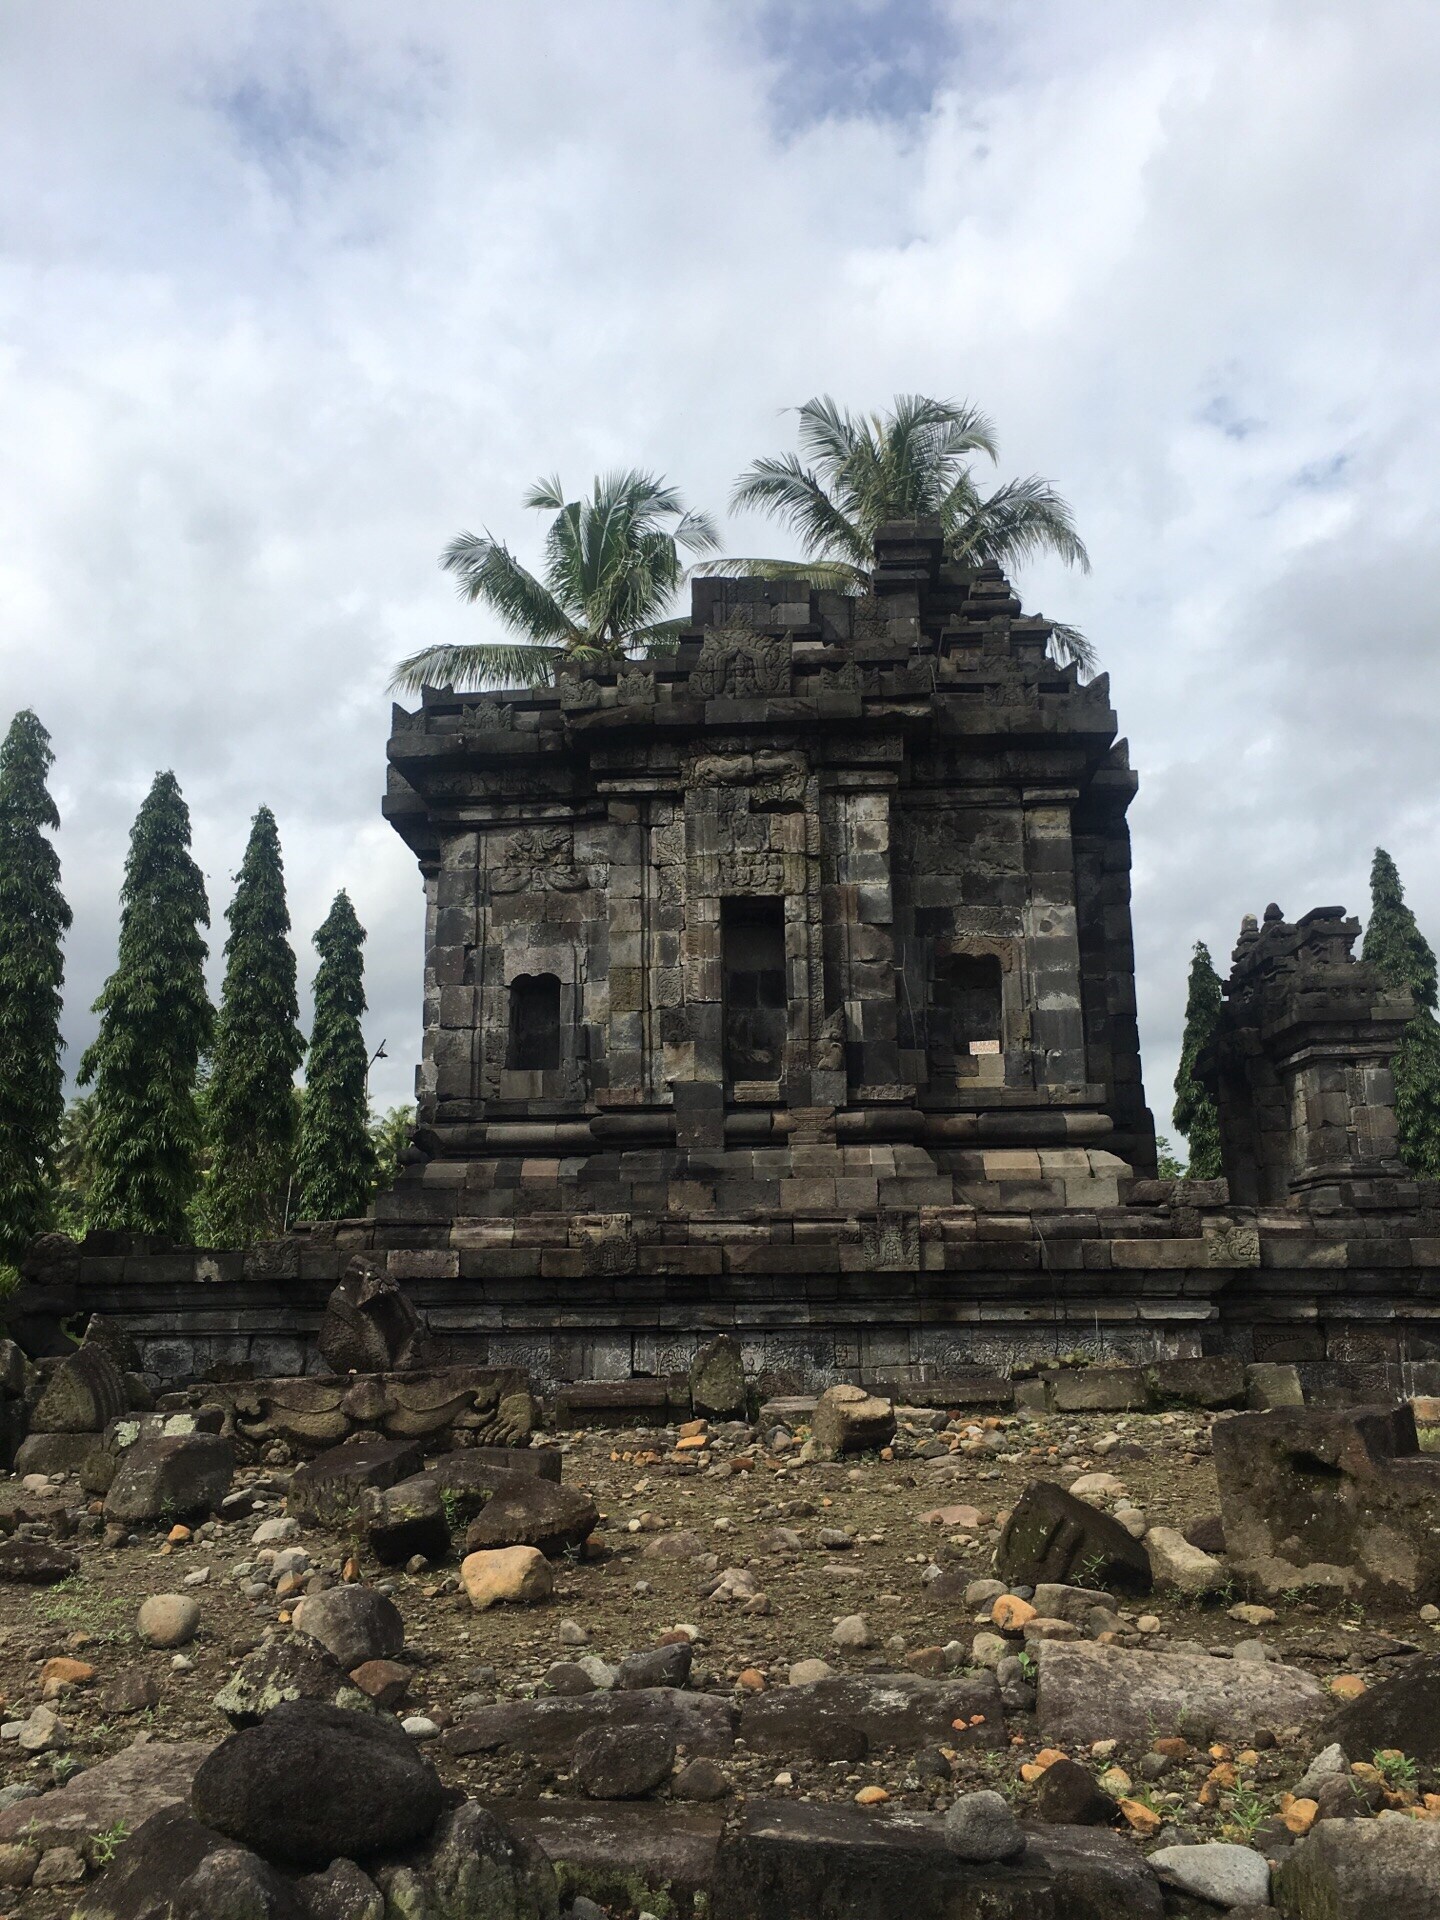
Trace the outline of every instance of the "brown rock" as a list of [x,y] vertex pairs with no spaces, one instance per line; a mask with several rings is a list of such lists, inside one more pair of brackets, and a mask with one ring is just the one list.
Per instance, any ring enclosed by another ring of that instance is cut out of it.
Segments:
[[553,1576],[548,1560],[536,1547],[523,1545],[493,1550],[470,1552],[462,1562],[459,1575],[465,1592],[475,1610],[485,1610],[498,1603],[533,1605],[548,1599],[553,1588]]
[[363,1663],[352,1671],[349,1677],[353,1683],[384,1709],[395,1709],[405,1700],[409,1689],[410,1669],[396,1662],[382,1659],[374,1659]]

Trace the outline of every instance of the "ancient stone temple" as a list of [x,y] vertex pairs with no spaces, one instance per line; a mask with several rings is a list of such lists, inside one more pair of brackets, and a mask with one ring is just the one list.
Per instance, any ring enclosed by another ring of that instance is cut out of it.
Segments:
[[788,581],[697,581],[689,628],[669,659],[564,672],[555,688],[482,696],[433,691],[394,718],[385,813],[417,855],[428,901],[418,1126],[410,1165],[366,1220],[319,1223],[245,1253],[45,1240],[26,1263],[25,1314],[40,1331],[93,1309],[129,1328],[161,1376],[231,1367],[294,1374],[323,1364],[317,1335],[329,1292],[358,1251],[402,1289],[435,1355],[527,1375],[537,1385],[632,1381],[659,1404],[706,1338],[732,1332],[751,1378],[803,1388],[839,1379],[956,1395],[958,1382],[1075,1354],[1138,1360],[1213,1353],[1380,1374],[1440,1356],[1440,1191],[1410,1177],[1397,1156],[1391,1057],[1412,1007],[1352,956],[1357,923],[1326,907],[1289,924],[1275,907],[1242,930],[1213,1058],[1227,1179],[1158,1181],[1137,1045],[1126,810],[1136,786],[1103,677],[1083,685],[995,569],[966,580],[945,564],[938,528],[912,522],[885,530],[868,596],[803,593]]
[[1154,1133],[1143,1101],[1134,1003],[1126,808],[1135,788],[1103,678],[1086,685],[1047,658],[1047,623],[1027,618],[997,569],[967,584],[943,564],[940,535],[910,526],[881,539],[874,596],[858,600],[755,579],[697,582],[691,629],[672,661],[565,675],[558,689],[485,699],[428,693],[418,713],[396,712],[386,813],[420,858],[429,903],[420,1128],[434,1181],[400,1195],[401,1218],[515,1212],[514,1154],[553,1155],[566,1204],[667,1210],[709,1205],[849,1212],[885,1201],[983,1200],[996,1183],[1114,1181],[1115,1157],[1153,1171]]

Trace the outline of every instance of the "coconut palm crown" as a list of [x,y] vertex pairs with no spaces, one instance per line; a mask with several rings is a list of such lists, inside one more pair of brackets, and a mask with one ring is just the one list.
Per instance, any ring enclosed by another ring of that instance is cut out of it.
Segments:
[[[1066,502],[1048,482],[1036,476],[1010,481],[983,495],[974,479],[974,457],[998,458],[994,427],[983,413],[968,405],[901,393],[888,413],[853,415],[828,396],[814,397],[798,409],[800,453],[759,458],[736,480],[730,501],[734,510],[758,509],[790,527],[807,557],[798,561],[729,558],[705,564],[700,572],[795,578],[817,588],[856,593],[867,590],[877,530],[890,521],[927,518],[940,520],[950,562],[969,572],[991,562],[1010,567],[1047,551],[1088,572],[1089,558]],[[1075,629],[1056,624],[1053,643],[1059,656],[1089,670],[1096,664],[1092,647]]]
[[391,687],[413,693],[430,684],[475,688],[547,684],[563,660],[623,658],[633,650],[660,652],[672,646],[684,622],[663,617],[687,573],[680,554],[713,552],[718,544],[713,524],[704,513],[686,510],[679,491],[655,475],[632,469],[596,477],[589,498],[568,501],[558,476],[538,481],[524,500],[527,507],[554,513],[545,543],[542,578],[532,573],[492,534],[460,533],[440,557],[465,600],[483,602],[517,638],[513,640],[433,645],[401,661]]

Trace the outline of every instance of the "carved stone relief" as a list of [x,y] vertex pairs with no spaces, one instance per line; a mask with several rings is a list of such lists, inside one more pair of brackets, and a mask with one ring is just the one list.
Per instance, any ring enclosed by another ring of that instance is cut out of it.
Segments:
[[717,697],[750,698],[790,694],[792,681],[792,651],[789,639],[769,639],[756,635],[746,627],[730,623],[707,632],[689,680],[690,697],[704,700]]
[[562,828],[519,828],[500,843],[501,862],[490,869],[489,883],[492,894],[508,894],[531,891],[546,892],[552,891],[571,892],[585,888],[589,883],[586,873],[575,865],[573,855],[573,834]]

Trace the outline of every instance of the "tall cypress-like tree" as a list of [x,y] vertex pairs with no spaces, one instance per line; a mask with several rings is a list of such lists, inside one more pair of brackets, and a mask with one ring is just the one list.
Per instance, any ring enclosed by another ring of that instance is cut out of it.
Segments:
[[1393,859],[1383,848],[1376,848],[1371,873],[1371,913],[1362,949],[1364,961],[1374,964],[1388,986],[1409,986],[1417,1004],[1417,1012],[1406,1028],[1393,1063],[1400,1151],[1411,1171],[1426,1178],[1440,1178],[1440,1025],[1436,1021],[1437,971],[1435,954],[1419,929],[1412,910],[1405,904],[1403,887]]
[[59,816],[47,788],[47,776],[53,761],[49,733],[28,708],[16,714],[0,747],[0,1260],[11,1261],[50,1223],[53,1161],[64,1109],[60,1055],[63,1045],[60,1031],[63,936],[73,917],[60,891],[60,863],[47,832],[59,827]]
[[203,875],[190,854],[190,815],[173,772],[158,773],[133,825],[122,891],[118,963],[96,1003],[101,1030],[81,1062],[80,1081],[96,1085],[91,1151],[95,1170],[86,1210],[90,1227],[145,1233],[178,1240],[188,1236],[187,1210],[195,1192],[201,1127],[196,1095],[197,1067],[211,1036],[212,1014],[202,973],[208,949],[200,928],[210,925]]
[[366,1009],[361,948],[366,936],[343,889],[313,940],[321,958],[315,981],[314,1016],[301,1117],[296,1169],[300,1214],[309,1219],[341,1219],[363,1214],[373,1189],[375,1158],[370,1138],[366,1078],[368,1059],[359,1017]]
[[1182,1051],[1175,1081],[1174,1126],[1188,1141],[1189,1156],[1188,1178],[1213,1179],[1221,1176],[1222,1166],[1218,1114],[1215,1101],[1195,1075],[1200,1055],[1215,1033],[1221,1006],[1221,984],[1206,943],[1196,942],[1189,975]]
[[205,1107],[212,1162],[204,1209],[207,1234],[224,1244],[246,1244],[282,1228],[296,1132],[293,1078],[305,1051],[299,1024],[295,957],[288,938],[290,926],[278,832],[272,811],[263,805],[256,814],[228,916],[230,931],[225,947],[226,967]]

